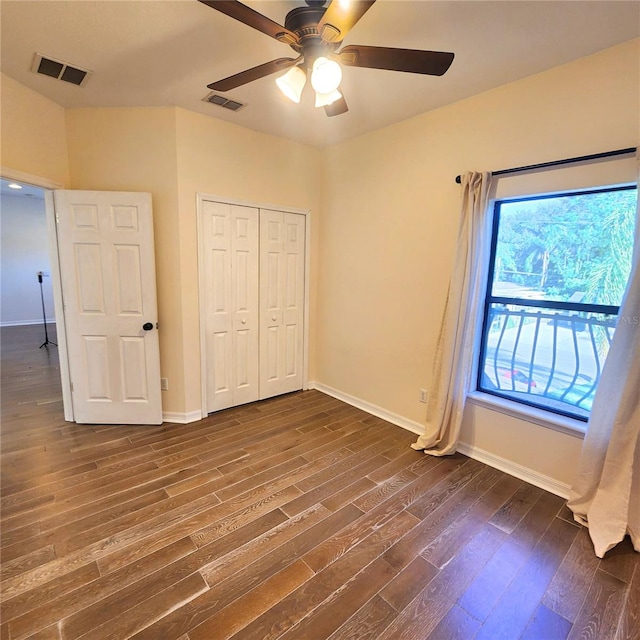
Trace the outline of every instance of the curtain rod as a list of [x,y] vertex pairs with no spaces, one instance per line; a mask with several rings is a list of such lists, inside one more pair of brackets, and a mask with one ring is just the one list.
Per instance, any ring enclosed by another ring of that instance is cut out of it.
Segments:
[[[542,163],[512,168],[490,172],[492,176],[496,176],[545,168],[586,161],[595,160],[611,157],[631,154],[637,151],[637,147],[628,147],[630,148],[621,149],[600,153],[564,159]],[[455,180],[456,183],[461,184],[461,177],[459,174]]]

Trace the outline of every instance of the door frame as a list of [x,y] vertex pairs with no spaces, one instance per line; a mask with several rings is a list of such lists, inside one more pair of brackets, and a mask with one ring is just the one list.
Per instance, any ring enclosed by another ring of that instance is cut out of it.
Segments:
[[47,229],[53,297],[56,322],[56,331],[59,360],[64,417],[65,421],[74,422],[74,415],[71,388],[71,383],[66,336],[66,325],[60,273],[59,254],[56,218],[53,197],[53,190],[65,188],[63,184],[38,176],[5,167],[0,167],[0,174],[3,178],[32,185],[44,190],[45,210]]
[[212,201],[224,204],[248,207],[304,215],[305,219],[305,253],[304,276],[304,300],[302,389],[306,390],[308,385],[309,341],[310,262],[311,244],[311,211],[307,209],[302,209],[268,203],[259,203],[235,199],[204,193],[196,193],[198,264],[198,287],[201,384],[201,409],[203,419],[208,415],[207,391],[207,375],[206,338],[206,307],[204,303],[206,291],[206,275],[204,271],[205,259],[204,253],[205,249],[204,243],[202,218],[204,201]]

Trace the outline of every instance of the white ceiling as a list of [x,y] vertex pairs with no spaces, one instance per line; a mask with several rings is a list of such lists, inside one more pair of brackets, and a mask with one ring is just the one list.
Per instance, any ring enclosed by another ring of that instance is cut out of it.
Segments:
[[[224,94],[249,105],[235,113],[201,101],[209,92],[205,85],[271,59],[296,55],[289,47],[194,0],[1,0],[1,68],[4,73],[66,107],[179,106],[253,129],[320,147],[330,145],[567,62],[640,36],[640,1],[592,0],[429,1],[378,0],[347,37],[344,43],[449,51],[457,55],[447,75],[439,77],[346,67],[342,87],[351,111],[329,119],[322,109],[314,109],[311,91],[306,91],[300,105],[289,102],[279,91],[270,76]],[[35,51],[94,72],[83,87],[77,87],[30,71]],[[251,0],[245,3],[281,24],[288,10],[304,2]]]
[[[17,182],[12,180],[0,179],[0,195],[5,196],[34,198],[42,200],[44,199],[44,190],[25,183]],[[18,184],[23,188],[19,189],[12,188],[8,186],[10,184]]]

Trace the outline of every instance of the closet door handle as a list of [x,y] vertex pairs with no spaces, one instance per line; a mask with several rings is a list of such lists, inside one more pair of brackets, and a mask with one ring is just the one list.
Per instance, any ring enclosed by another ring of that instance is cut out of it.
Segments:
[[246,322],[246,319],[243,318],[241,321],[241,322],[243,325],[246,324],[247,320]]
[[272,316],[272,321],[273,321],[275,322],[277,318],[275,317],[277,316]]
[[153,324],[150,322],[145,322],[142,327],[144,331],[149,331],[153,329]]

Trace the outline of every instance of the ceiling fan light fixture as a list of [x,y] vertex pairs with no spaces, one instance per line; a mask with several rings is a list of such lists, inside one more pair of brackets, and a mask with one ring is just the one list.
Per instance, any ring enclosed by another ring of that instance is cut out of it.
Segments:
[[342,94],[337,89],[332,92],[328,93],[322,93],[316,92],[315,107],[322,107],[330,105],[342,98]]
[[311,83],[315,91],[320,94],[331,94],[336,91],[342,79],[342,69],[338,63],[323,56],[321,56],[314,60],[311,78]]
[[301,98],[302,92],[306,83],[306,72],[299,66],[294,66],[285,74],[274,80],[284,95],[295,103],[299,103]]

